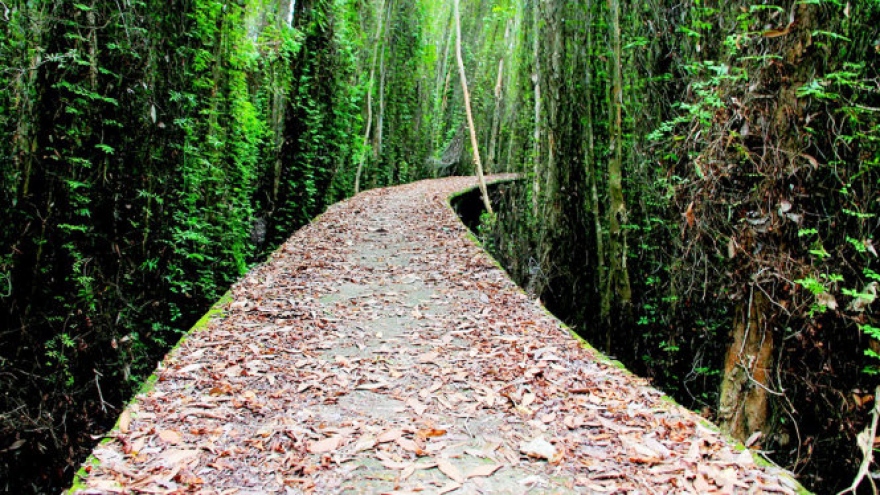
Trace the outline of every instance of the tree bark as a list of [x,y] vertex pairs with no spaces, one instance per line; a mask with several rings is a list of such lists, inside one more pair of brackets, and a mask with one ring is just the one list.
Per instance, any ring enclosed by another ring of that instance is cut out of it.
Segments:
[[385,61],[385,47],[388,43],[389,27],[394,0],[389,0],[385,14],[386,17],[379,58],[379,109],[377,121],[376,136],[376,143],[373,150],[374,159],[378,159],[382,152],[383,144],[385,101],[386,70]]
[[606,351],[609,346],[607,329],[611,326],[610,319],[610,292],[604,289],[607,285],[607,275],[608,271],[605,258],[605,248],[602,217],[598,192],[598,183],[595,149],[594,120],[593,108],[594,104],[592,86],[593,82],[592,69],[593,60],[592,56],[594,48],[592,32],[593,13],[594,5],[592,0],[587,0],[587,39],[585,48],[586,71],[585,75],[586,97],[585,107],[586,119],[584,128],[586,143],[585,171],[590,192],[589,207],[592,215],[595,239],[596,267],[595,287],[599,287],[600,303],[600,324],[606,328]]
[[494,109],[489,143],[488,146],[487,169],[495,169],[495,163],[497,140],[500,126],[501,112],[501,104],[503,92],[503,79],[504,57],[502,56],[499,61],[497,79],[494,92]]
[[380,4],[377,10],[377,29],[374,42],[375,43],[373,53],[367,91],[367,123],[365,127],[363,142],[363,149],[360,156],[355,179],[354,194],[360,193],[360,182],[370,136],[372,129],[372,93],[378,56],[384,16],[384,0],[380,0]]
[[489,200],[480,155],[478,142],[475,130],[465,69],[461,51],[461,26],[460,19],[459,0],[454,1],[456,32],[456,57],[459,69],[461,83],[463,92],[463,96],[474,161],[483,202],[487,212],[491,214],[494,214],[491,204]]
[[540,8],[537,2],[533,5],[533,27],[532,32],[533,40],[533,56],[534,70],[532,75],[532,79],[534,90],[534,120],[533,143],[533,196],[532,200],[533,204],[533,214],[537,217],[539,200],[541,192],[540,175],[541,153],[541,97],[540,74],[541,67],[540,60],[540,24],[539,20]]
[[718,415],[720,427],[731,434],[734,438],[744,441],[752,434],[763,429],[768,419],[768,414],[770,374],[773,368],[773,354],[774,346],[772,332],[766,325],[765,314],[768,310],[769,301],[762,291],[753,289],[750,298],[739,306],[732,332],[732,342],[726,354],[723,380],[721,386]]
[[[627,222],[627,211],[622,188],[622,86],[621,63],[621,37],[619,11],[619,0],[608,0],[610,37],[612,56],[609,61],[612,78],[609,108],[609,145],[610,157],[608,165],[609,215],[609,269],[607,292],[610,301],[616,295],[620,319],[625,320],[631,308],[631,290],[627,266],[627,244],[626,235],[621,226]],[[606,335],[606,350],[610,351],[613,329],[609,326]]]

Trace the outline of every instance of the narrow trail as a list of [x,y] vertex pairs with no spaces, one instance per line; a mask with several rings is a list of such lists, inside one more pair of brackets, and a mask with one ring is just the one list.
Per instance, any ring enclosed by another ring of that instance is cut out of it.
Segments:
[[291,237],[266,263],[254,269],[232,288],[232,298],[204,328],[193,332],[161,365],[155,387],[134,399],[108,441],[97,447],[77,493],[192,493],[215,494],[310,493],[795,493],[797,485],[781,470],[756,466],[749,452],[739,452],[695,414],[662,398],[662,394],[579,343],[559,322],[528,298],[472,240],[447,204],[449,194],[476,185],[475,178],[450,178],[367,192],[330,208],[323,216]]

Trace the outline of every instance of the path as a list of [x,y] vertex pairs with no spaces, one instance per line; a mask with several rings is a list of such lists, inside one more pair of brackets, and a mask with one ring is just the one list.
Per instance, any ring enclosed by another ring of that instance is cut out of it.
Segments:
[[194,333],[162,363],[154,389],[134,400],[108,442],[96,447],[90,473],[78,493],[199,493],[207,494],[312,493],[795,493],[795,484],[778,469],[757,467],[748,452],[740,453],[692,413],[662,398],[660,393],[582,345],[512,282],[472,240],[445,201],[451,193],[475,185],[474,178],[454,178],[370,191],[335,206],[284,244],[269,260],[236,284],[222,314]]

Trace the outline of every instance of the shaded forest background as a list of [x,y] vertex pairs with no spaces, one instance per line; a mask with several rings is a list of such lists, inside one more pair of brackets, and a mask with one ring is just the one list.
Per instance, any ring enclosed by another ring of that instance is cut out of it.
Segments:
[[[807,486],[825,492],[848,487],[873,444],[856,440],[871,419],[880,360],[880,326],[873,305],[880,280],[877,249],[880,143],[880,3],[876,0],[728,1],[468,0],[461,3],[461,42],[482,165],[490,172],[513,171],[524,177],[484,219],[480,234],[517,280],[592,342],[750,445],[797,473]],[[0,4],[0,200],[0,487],[20,493],[58,490],[169,348],[229,285],[325,206],[359,190],[475,170],[455,54],[454,5],[450,2],[387,0],[325,0],[13,1]]]

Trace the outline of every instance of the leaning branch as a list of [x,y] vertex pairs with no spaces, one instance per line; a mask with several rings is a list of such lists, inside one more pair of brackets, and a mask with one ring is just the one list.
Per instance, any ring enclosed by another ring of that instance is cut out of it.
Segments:
[[479,181],[479,185],[484,205],[488,213],[492,214],[494,213],[489,200],[480,156],[478,146],[478,142],[474,126],[467,80],[461,52],[461,31],[459,5],[459,0],[455,0],[454,4],[455,14],[456,36],[456,58],[458,64],[469,131],[474,160]]

